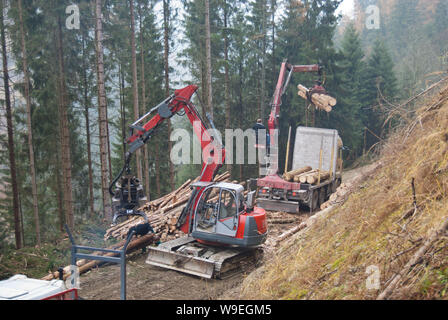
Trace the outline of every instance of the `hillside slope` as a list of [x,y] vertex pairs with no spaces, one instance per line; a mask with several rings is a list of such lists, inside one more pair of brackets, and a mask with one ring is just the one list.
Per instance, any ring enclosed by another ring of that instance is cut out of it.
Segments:
[[[383,145],[378,167],[347,200],[343,205],[333,210],[285,244],[265,267],[245,279],[239,296],[244,299],[374,299],[379,298],[406,299],[447,298],[448,280],[448,219],[448,88],[444,88],[439,94],[422,105],[413,118]],[[414,205],[412,181],[414,181],[416,200]],[[379,275],[379,284],[375,286],[375,275]]]

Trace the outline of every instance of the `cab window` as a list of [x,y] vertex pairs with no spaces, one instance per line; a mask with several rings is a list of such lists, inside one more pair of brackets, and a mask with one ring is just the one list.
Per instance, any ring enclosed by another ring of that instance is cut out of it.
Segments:
[[230,191],[226,190],[222,190],[221,193],[219,217],[220,220],[227,219],[236,216],[238,211],[238,206],[236,202],[235,195]]

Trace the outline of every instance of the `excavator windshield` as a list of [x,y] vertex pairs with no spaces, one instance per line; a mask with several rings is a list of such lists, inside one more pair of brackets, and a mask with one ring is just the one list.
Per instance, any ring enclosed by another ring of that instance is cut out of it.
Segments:
[[242,210],[244,210],[244,206],[240,207],[239,201],[239,197],[236,196],[236,191],[223,188],[220,186],[214,186],[206,189],[201,196],[196,213],[196,217],[195,225],[197,231],[212,233],[217,233],[232,236],[236,231],[238,223],[238,213]]

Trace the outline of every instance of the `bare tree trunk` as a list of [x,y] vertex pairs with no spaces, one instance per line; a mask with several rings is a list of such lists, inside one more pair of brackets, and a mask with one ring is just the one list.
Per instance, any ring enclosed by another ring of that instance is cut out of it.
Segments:
[[108,111],[107,102],[106,105],[106,115],[107,123],[106,121],[107,135],[107,143],[108,147],[107,149],[108,155],[109,177],[109,181],[111,181],[113,180],[112,173],[112,167],[111,152],[110,135],[109,124],[108,115]]
[[41,240],[38,205],[37,188],[33,142],[31,115],[30,81],[29,77],[27,61],[27,53],[23,20],[22,0],[18,0],[19,16],[20,30],[21,36],[22,56],[22,60],[24,76],[25,97],[26,101],[27,122],[28,138],[29,155],[30,167],[31,181],[33,204],[33,209],[35,225],[36,237],[36,242],[37,246],[41,246]]
[[[202,111],[202,115],[203,119],[206,119],[206,113],[208,112],[207,107],[206,103],[205,105],[206,99],[206,84],[205,65],[204,61],[201,61],[201,97]],[[202,53],[202,49],[201,47],[201,51]]]
[[[136,47],[135,38],[135,26],[134,5],[134,1],[130,0],[130,6],[131,28],[131,51],[132,61],[133,93],[133,103],[134,117],[134,121],[138,120],[139,116],[139,105],[138,90],[137,67]],[[140,181],[142,181],[142,171],[141,154],[141,150],[137,150],[135,153],[137,176]]]
[[[228,56],[229,46],[228,29],[227,31],[228,25],[228,7],[227,2],[228,1],[224,0],[224,51],[225,73],[225,123],[226,129],[230,129],[230,116],[231,112],[230,107],[231,109],[230,102],[230,89],[229,66],[229,60]],[[229,162],[227,165],[227,170],[232,176],[232,166]]]
[[13,198],[14,225],[15,229],[15,234],[16,248],[19,249],[23,247],[23,237],[21,226],[21,221],[19,203],[19,195],[17,182],[16,167],[14,144],[12,114],[9,81],[9,77],[6,46],[6,40],[4,20],[4,2],[2,0],[0,7],[0,27],[2,51],[3,67],[3,75],[5,96],[6,118],[7,122],[8,144],[11,179]]
[[213,120],[213,115],[212,82],[212,76],[211,53],[211,37],[210,32],[211,34],[210,27],[210,11],[209,0],[205,0],[205,27],[206,39],[205,37],[206,43],[206,65],[207,87],[207,107],[210,115]]
[[58,208],[59,229],[62,233],[64,230],[64,219],[63,198],[63,193],[62,191],[63,187],[61,181],[61,164],[60,155],[61,154],[57,153],[56,158],[56,165],[55,163],[56,171],[56,181],[57,185],[56,192]]
[[[87,152],[89,183],[89,196],[90,218],[94,217],[94,204],[93,183],[93,171],[92,166],[91,143],[90,127],[89,112],[89,106],[90,104],[88,94],[87,71],[87,66],[84,59],[83,62],[83,81],[84,109],[84,113],[86,126]],[[85,48],[85,41],[84,34],[82,34],[82,47],[83,57],[87,56],[86,55]]]
[[64,205],[67,225],[72,229],[74,228],[73,202],[72,195],[71,172],[70,136],[67,109],[68,109],[66,85],[65,80],[65,70],[63,54],[62,25],[61,19],[58,17],[57,46],[59,70],[59,88],[60,90],[59,95],[60,101],[59,105],[60,121],[61,126],[60,130],[61,138],[61,150],[63,171],[64,193]]
[[266,61],[267,39],[267,30],[266,26],[267,14],[267,5],[266,0],[262,4],[263,11],[262,16],[262,33],[263,37],[262,42],[262,55],[261,78],[261,82],[260,103],[260,118],[264,120],[265,114],[266,92]]
[[[170,2],[169,0],[163,0],[164,24],[164,60],[165,82],[165,96],[169,96],[170,89],[169,82],[169,31],[170,17],[171,13],[169,8]],[[174,181],[174,165],[170,158],[169,163],[170,187],[173,192],[175,188]],[[171,155],[172,145],[172,141],[170,140],[172,128],[170,119],[168,119],[168,154]]]
[[[144,114],[146,110],[146,92],[145,69],[145,65],[144,52],[145,54],[144,46],[144,42],[142,16],[141,6],[139,6],[139,18],[140,30],[141,64],[141,76],[142,98],[142,104],[141,102],[142,108],[142,114]],[[150,187],[149,164],[149,158],[148,145],[145,144],[144,149],[144,167],[143,165],[144,170],[145,186],[147,201],[150,201]]]
[[102,41],[103,37],[101,0],[96,0],[96,46],[97,68],[98,103],[98,111],[99,115],[98,119],[99,123],[100,153],[101,170],[102,194],[104,210],[104,219],[109,222],[112,220],[112,212],[110,194],[108,189],[109,185],[108,180],[109,176],[108,153],[108,141],[107,137],[108,133],[107,126],[107,103],[105,90],[104,73],[104,67],[103,48]]
[[272,36],[271,34],[272,40],[272,74],[275,74],[276,71],[275,58],[275,16],[277,8],[277,1],[275,0],[271,0],[271,18]]
[[161,195],[160,173],[160,152],[159,141],[156,141],[155,150],[155,162],[156,180],[156,186],[157,196],[160,197]]
[[[243,66],[242,61],[240,56],[239,73],[239,111],[240,113],[238,119],[240,129],[242,126],[242,120],[244,117],[243,98],[242,93],[243,95]],[[243,164],[239,164],[239,181],[243,181]]]
[[120,63],[119,68],[119,76],[120,98],[120,106],[121,122],[122,144],[123,152],[122,157],[123,163],[125,162],[126,146],[126,113],[124,103],[124,77],[122,65]]

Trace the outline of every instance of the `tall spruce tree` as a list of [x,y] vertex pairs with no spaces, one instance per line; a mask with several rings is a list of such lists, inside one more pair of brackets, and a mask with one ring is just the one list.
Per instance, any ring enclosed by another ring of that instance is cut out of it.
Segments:
[[366,129],[366,148],[368,149],[374,144],[378,142],[379,138],[384,138],[386,132],[383,131],[384,123],[384,111],[379,107],[383,104],[389,105],[397,96],[398,86],[394,71],[394,64],[385,45],[381,40],[376,40],[373,49],[368,59],[366,68],[362,78],[362,111],[361,113],[363,124]]
[[345,144],[351,149],[349,159],[354,160],[361,153],[362,147],[362,135],[363,131],[361,117],[361,105],[362,75],[365,71],[364,55],[359,36],[353,25],[349,25],[346,30],[343,37],[341,50],[339,52],[339,58],[334,68],[334,72],[335,92],[338,99],[337,106],[330,115],[331,122],[333,127],[339,130],[339,133]]

